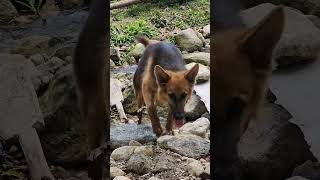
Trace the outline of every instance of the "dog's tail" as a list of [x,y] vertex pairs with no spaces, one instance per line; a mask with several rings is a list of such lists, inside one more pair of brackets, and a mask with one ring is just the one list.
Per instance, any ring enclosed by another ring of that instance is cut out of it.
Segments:
[[137,39],[136,40],[140,43],[144,45],[146,48],[150,43],[150,39],[146,38],[148,37],[143,36],[139,36],[135,38]]

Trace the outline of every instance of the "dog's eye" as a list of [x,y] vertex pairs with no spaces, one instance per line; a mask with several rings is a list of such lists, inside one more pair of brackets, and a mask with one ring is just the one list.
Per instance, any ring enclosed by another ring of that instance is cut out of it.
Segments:
[[184,99],[187,95],[187,94],[183,92],[181,95],[181,99]]
[[242,99],[238,97],[234,97],[236,98],[232,98],[232,100],[227,104],[226,111],[226,116],[228,120],[232,120],[240,117],[243,112],[244,109],[246,105],[246,102]]

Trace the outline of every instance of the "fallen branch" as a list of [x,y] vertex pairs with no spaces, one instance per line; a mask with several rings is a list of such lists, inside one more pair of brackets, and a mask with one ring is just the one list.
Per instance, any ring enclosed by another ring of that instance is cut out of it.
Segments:
[[115,9],[117,9],[125,7],[136,4],[143,2],[143,0],[124,0],[122,1],[110,4],[110,10]]

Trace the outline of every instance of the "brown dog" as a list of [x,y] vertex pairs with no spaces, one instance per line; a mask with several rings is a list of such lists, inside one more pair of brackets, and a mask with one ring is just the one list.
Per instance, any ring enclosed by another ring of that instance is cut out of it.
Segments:
[[[169,43],[149,40],[145,38],[140,38],[137,40],[146,46],[144,54],[139,62],[138,67],[134,75],[134,81],[133,81],[139,110],[145,103],[151,121],[154,133],[158,136],[168,133],[171,133],[175,124],[181,125],[185,115],[184,108],[187,101],[191,96],[195,82],[195,79],[199,69],[199,65],[198,64],[189,70],[186,70],[185,63],[179,50],[173,45]],[[158,116],[156,107],[159,105],[169,105],[169,111],[165,131],[164,130],[161,125]],[[138,112],[139,122],[141,124],[142,112]]]
[[212,77],[213,81],[213,95],[214,121],[213,125],[214,131],[213,147],[215,170],[214,179],[218,180],[227,179],[232,180],[239,179],[238,158],[237,146],[240,138],[246,129],[250,121],[259,119],[259,111],[261,103],[264,98],[268,79],[271,73],[271,56],[274,48],[279,40],[283,30],[284,24],[284,15],[283,8],[280,7],[275,9],[257,25],[251,28],[239,28],[232,30],[215,33],[213,46],[214,56]]

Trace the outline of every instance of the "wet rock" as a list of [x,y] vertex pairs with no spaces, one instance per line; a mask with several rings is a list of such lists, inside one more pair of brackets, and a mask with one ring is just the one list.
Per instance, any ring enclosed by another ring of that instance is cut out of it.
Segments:
[[86,138],[85,133],[86,131],[82,125],[83,123],[78,106],[78,102],[75,89],[75,84],[73,74],[72,65],[70,64],[61,68],[57,71],[49,85],[47,90],[39,99],[40,106],[44,116],[45,126],[42,130],[39,136],[47,159],[52,162],[63,165],[63,167],[68,166],[74,166],[78,165],[86,160],[87,147],[86,143]]
[[[210,71],[208,67],[201,64],[199,64],[199,71],[196,77],[196,83],[199,84],[197,83],[202,83],[208,81],[210,77]],[[190,63],[186,65],[187,70],[188,69],[190,69],[195,65],[198,63]]]
[[192,52],[201,50],[202,46],[203,48],[203,43],[201,39],[198,36],[194,30],[190,28],[183,30],[180,32],[175,36],[176,40],[176,42],[181,51],[183,51]]
[[[276,67],[273,69],[279,68],[286,67],[290,65],[309,62],[314,59],[317,55],[320,48],[320,30],[306,17],[300,12],[291,8],[285,7],[284,11],[285,15],[285,24],[284,31],[279,42],[276,47],[273,54],[273,58],[275,62]],[[241,12],[241,15],[244,20],[244,22],[247,26],[251,27],[255,25],[263,18],[274,8],[277,6],[269,3],[265,3]]]
[[141,58],[144,52],[145,48],[143,44],[139,43],[137,44],[136,44],[128,54],[129,56],[133,56],[136,60],[137,59]]
[[210,36],[210,24],[205,26],[204,26],[202,30],[202,33],[205,38],[209,38]]
[[187,123],[180,128],[179,131],[182,134],[190,134],[199,135],[197,136],[205,137],[205,135],[210,126],[210,121],[206,118],[200,118],[195,121],[191,123]]
[[192,135],[185,135],[171,136],[165,135],[167,136],[162,136],[157,139],[157,142],[159,146],[165,149],[168,149],[183,156],[186,156],[192,158],[197,158],[203,156],[208,155],[210,147],[210,143],[206,140],[198,136]]
[[199,63],[203,65],[208,66],[210,65],[210,53],[202,52],[193,52],[195,53],[183,54],[183,57],[186,63],[190,63],[194,62],[195,63]]
[[110,170],[110,174],[111,178],[113,178],[117,176],[121,176],[125,175],[125,172],[124,172],[120,169],[116,167],[111,167]]
[[301,176],[308,179],[313,180],[315,180],[320,179],[320,163],[318,162],[313,162],[309,160],[307,161],[301,165],[295,168],[292,174],[292,176]]
[[10,1],[11,0],[1,0],[0,3],[0,21],[7,22],[11,21],[14,18],[18,16],[18,13],[16,9],[12,4]]
[[110,133],[111,145],[114,150],[115,148],[128,145],[131,140],[134,140],[144,144],[150,143],[156,141],[156,137],[153,132],[152,128],[150,124],[141,124],[139,125],[135,123],[131,124],[125,124],[113,125],[112,124]]
[[262,119],[260,119],[259,123],[254,123],[257,121],[251,121],[247,130],[240,140],[239,146],[239,152],[242,163],[242,168],[245,175],[245,179],[250,177],[254,179],[265,180],[271,179],[276,180],[281,180],[287,178],[291,173],[294,167],[308,160],[313,160],[315,159],[313,155],[310,151],[310,147],[305,140],[301,129],[296,125],[288,121],[293,117],[281,106],[276,104],[266,103],[262,110]]
[[198,176],[197,177],[201,175],[204,171],[204,169],[200,161],[193,159],[188,159],[187,162],[188,163],[187,167],[187,171],[188,171],[190,175],[194,176]]
[[151,171],[153,166],[153,163],[150,157],[142,155],[143,154],[135,154],[131,156],[127,163],[127,169],[136,173],[140,175],[146,174],[147,173]]
[[191,121],[193,121],[199,118],[206,112],[207,112],[206,106],[205,106],[204,102],[202,102],[200,97],[197,94],[193,93],[189,101],[186,103],[185,108],[185,116],[186,120]]

